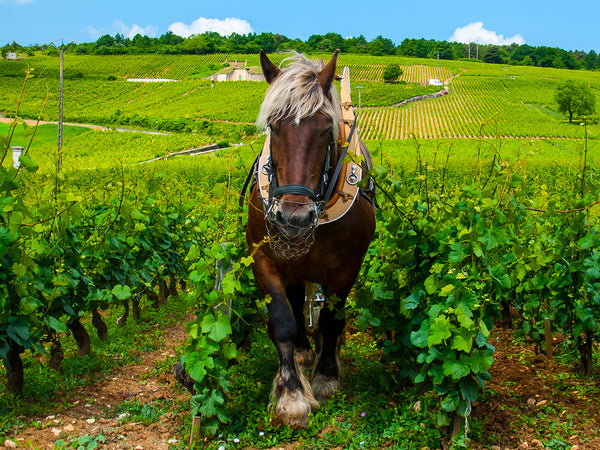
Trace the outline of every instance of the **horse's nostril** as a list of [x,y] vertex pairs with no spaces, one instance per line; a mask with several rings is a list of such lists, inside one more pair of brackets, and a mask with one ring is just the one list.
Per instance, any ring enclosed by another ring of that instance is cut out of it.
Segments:
[[316,218],[316,214],[314,210],[312,209],[311,208],[308,212],[304,226],[308,226],[312,225]]
[[275,223],[277,223],[279,225],[285,225],[287,221],[287,220],[281,210],[277,210],[275,213]]

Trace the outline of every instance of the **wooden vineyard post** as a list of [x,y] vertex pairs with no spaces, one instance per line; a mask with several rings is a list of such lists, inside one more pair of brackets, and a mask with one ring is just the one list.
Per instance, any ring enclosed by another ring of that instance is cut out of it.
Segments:
[[546,355],[548,360],[551,360],[553,356],[553,342],[551,330],[550,322],[549,318],[545,318],[544,321],[545,338],[546,346]]
[[192,419],[192,424],[189,442],[190,447],[192,447],[193,443],[199,438],[200,434],[201,417],[199,416],[194,416]]

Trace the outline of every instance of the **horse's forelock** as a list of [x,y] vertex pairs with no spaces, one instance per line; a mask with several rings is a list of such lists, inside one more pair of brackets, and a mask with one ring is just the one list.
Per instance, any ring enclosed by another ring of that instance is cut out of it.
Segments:
[[283,61],[291,61],[290,65],[284,69],[280,75],[270,85],[260,109],[257,121],[257,128],[262,129],[271,121],[275,121],[290,117],[297,123],[304,118],[310,117],[320,111],[332,118],[335,136],[338,137],[338,124],[340,116],[340,105],[337,90],[332,86],[327,97],[319,83],[318,77],[323,65],[312,61],[299,53]]

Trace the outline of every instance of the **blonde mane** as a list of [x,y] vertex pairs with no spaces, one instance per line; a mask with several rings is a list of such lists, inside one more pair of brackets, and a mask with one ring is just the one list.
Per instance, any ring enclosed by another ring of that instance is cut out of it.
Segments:
[[266,127],[270,121],[275,121],[290,117],[298,124],[302,119],[310,117],[320,111],[332,118],[335,138],[339,133],[338,127],[341,111],[337,89],[332,85],[328,96],[326,96],[318,81],[318,76],[323,67],[322,62],[312,61],[300,54],[296,54],[283,60],[282,64],[291,62],[272,83],[267,91],[259,112],[257,123],[259,129]]

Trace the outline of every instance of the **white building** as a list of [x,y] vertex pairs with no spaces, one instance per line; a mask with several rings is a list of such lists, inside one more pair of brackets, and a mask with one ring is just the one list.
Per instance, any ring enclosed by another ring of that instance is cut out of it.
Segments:
[[265,79],[263,73],[254,73],[249,69],[245,67],[229,67],[207,77],[207,79],[211,79],[217,81],[264,81]]

